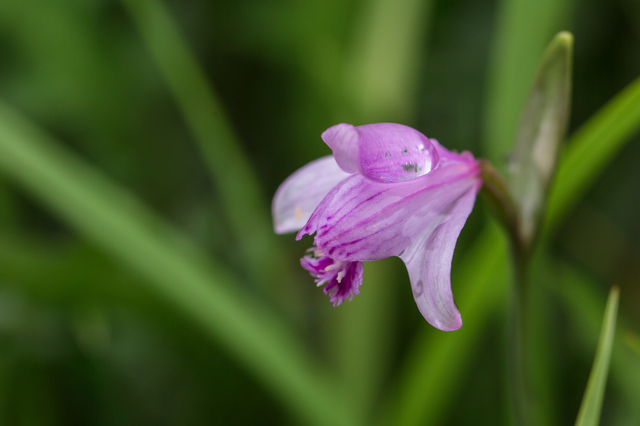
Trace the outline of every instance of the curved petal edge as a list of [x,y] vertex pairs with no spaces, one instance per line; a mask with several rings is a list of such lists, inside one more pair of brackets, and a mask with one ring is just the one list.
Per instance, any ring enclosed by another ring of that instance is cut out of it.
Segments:
[[440,223],[431,233],[426,233],[414,241],[400,257],[404,262],[407,268],[411,283],[413,296],[423,317],[433,326],[444,331],[458,330],[462,325],[461,316],[455,304],[451,287],[451,263],[457,239],[473,207],[480,182],[476,188],[471,189],[454,202],[449,211]]
[[340,169],[333,156],[326,156],[307,164],[295,172],[284,181],[277,190],[272,203],[272,213],[275,232],[279,234],[297,231],[305,225],[313,212],[323,199],[335,186],[350,175]]

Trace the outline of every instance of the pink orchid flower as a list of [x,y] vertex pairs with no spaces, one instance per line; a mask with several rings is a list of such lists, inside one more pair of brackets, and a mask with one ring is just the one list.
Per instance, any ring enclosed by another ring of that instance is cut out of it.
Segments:
[[297,238],[315,233],[314,245],[301,260],[302,266],[312,274],[318,286],[325,285],[324,291],[336,306],[358,294],[363,275],[363,261],[374,261],[393,256],[401,257],[407,267],[414,297],[420,311],[429,323],[442,330],[455,330],[462,326],[461,316],[455,305],[451,288],[451,263],[456,241],[472,209],[482,183],[479,165],[470,152],[454,153],[444,148],[434,139],[429,139],[416,130],[400,124],[380,123],[355,127],[346,123],[331,127],[322,134],[322,139],[334,151],[332,155],[311,162],[286,179],[276,192],[272,207],[275,231],[279,233],[298,231]]

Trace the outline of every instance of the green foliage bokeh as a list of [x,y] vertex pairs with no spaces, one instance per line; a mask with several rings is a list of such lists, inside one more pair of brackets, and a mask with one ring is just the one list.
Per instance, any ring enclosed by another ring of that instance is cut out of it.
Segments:
[[587,382],[609,286],[620,285],[620,331],[631,338],[616,340],[601,424],[639,424],[640,357],[630,345],[640,332],[640,221],[640,159],[638,83],[628,86],[640,73],[640,6],[628,0],[482,0],[212,1],[100,0],[4,0],[0,2],[0,392],[0,423],[14,425],[108,425],[293,424],[506,424],[504,377],[505,288],[509,272],[502,239],[479,200],[460,238],[454,259],[453,287],[465,324],[460,332],[444,333],[429,327],[415,307],[404,268],[398,258],[367,264],[361,295],[334,309],[296,262],[311,242],[271,233],[268,202],[279,184],[297,168],[329,151],[318,135],[332,124],[393,121],[411,125],[451,149],[469,150],[502,168],[543,49],[557,31],[570,29],[575,35],[574,81],[567,164],[558,174],[560,185],[552,195],[549,234],[534,265],[536,322],[534,363],[545,424],[573,424]]

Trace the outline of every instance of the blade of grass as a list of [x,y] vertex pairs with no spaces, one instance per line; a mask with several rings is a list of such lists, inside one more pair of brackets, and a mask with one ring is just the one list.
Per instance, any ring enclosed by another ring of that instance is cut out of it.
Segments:
[[547,222],[547,233],[553,233],[564,217],[577,203],[581,197],[619,151],[640,126],[640,78],[638,78],[612,99],[581,127],[575,132],[567,146],[558,169],[555,181],[551,189]]
[[9,107],[0,103],[0,170],[23,187],[86,238],[146,279],[150,289],[170,302],[178,310],[199,325],[258,377],[266,388],[270,390],[293,412],[308,423],[322,425],[351,423],[347,408],[335,395],[335,384],[304,350],[287,325],[263,304],[242,291],[242,285],[225,268],[209,258],[181,235],[148,210],[133,197],[67,151],[32,124]]
[[[602,313],[604,309],[604,296],[598,284],[592,281],[585,275],[568,264],[562,263],[560,267],[560,278],[555,285],[549,286],[549,290],[559,295],[561,301],[569,312],[571,321],[582,346],[582,350],[590,356],[594,346],[597,342],[602,322]],[[634,354],[620,340],[614,340],[611,364],[611,384],[616,389],[621,401],[619,416],[621,421],[617,424],[640,424],[640,407],[637,403],[637,398],[640,393],[640,364]]]
[[[626,88],[582,126],[569,141],[568,148],[561,158],[555,182],[551,189],[546,225],[547,235],[551,235],[571,208],[576,204],[580,197],[595,180],[640,125],[640,78]],[[438,389],[437,404],[429,404],[425,398],[423,407],[418,407],[417,401],[413,405],[413,418],[403,424],[423,424],[440,417],[449,405],[456,390],[447,376],[435,375],[436,379],[420,381],[420,374],[427,374],[430,370],[429,362],[436,356],[447,359],[447,368],[454,372],[463,371],[473,355],[474,339],[464,340],[454,352],[446,343],[444,338],[429,340],[431,336],[425,333],[417,335],[409,351],[398,388],[399,395],[428,395],[434,389]],[[500,244],[499,233],[485,231],[466,255],[478,258],[473,262],[464,259],[458,269],[463,277],[477,277],[492,263],[497,249]],[[464,286],[456,294],[457,301],[467,293],[481,294],[486,282],[480,279],[457,280],[454,275],[453,284]],[[387,417],[393,425],[398,419],[410,417],[401,411],[405,405],[392,403],[392,414]],[[500,307],[499,303],[494,304],[486,303],[478,307],[478,318],[490,317],[491,311]],[[507,266],[504,261],[495,265],[488,274],[499,276]],[[465,324],[472,321],[459,303]],[[477,333],[481,333],[483,327],[479,327]]]
[[493,54],[490,71],[485,123],[484,148],[486,157],[501,170],[507,154],[510,150],[515,136],[518,119],[537,68],[542,53],[554,34],[560,31],[571,4],[570,0],[502,0],[499,5],[499,10],[497,32],[494,37]]
[[93,300],[108,304],[132,304],[138,309],[144,306],[157,304],[157,298],[152,297],[146,287],[140,286],[141,279],[108,258],[100,251],[85,243],[76,242],[59,245],[48,244],[39,239],[1,233],[0,238],[0,267],[4,284],[18,286],[29,294],[33,299],[42,300],[48,303],[74,303],[80,300]]
[[[241,244],[251,276],[259,282],[279,282],[275,278],[282,275],[282,256],[269,219],[268,210],[256,176],[242,149],[238,139],[232,129],[228,118],[214,90],[207,80],[196,59],[165,6],[160,0],[122,0],[148,47],[185,118],[187,125],[199,147],[212,176],[230,224]],[[259,279],[266,276],[274,280]]]
[[619,295],[619,291],[618,287],[613,287],[610,292],[605,312],[599,341],[592,369],[576,422],[576,426],[596,426],[599,424],[601,408],[603,402],[615,332]]

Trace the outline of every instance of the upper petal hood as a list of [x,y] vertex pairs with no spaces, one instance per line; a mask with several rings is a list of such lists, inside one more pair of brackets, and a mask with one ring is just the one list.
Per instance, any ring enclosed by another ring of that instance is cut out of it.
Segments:
[[380,123],[358,126],[342,123],[328,129],[321,135],[324,142],[332,149],[338,165],[345,171],[351,173],[359,173],[368,178],[379,182],[392,183],[410,180],[428,173],[437,166],[439,159],[438,153],[433,143],[420,132],[410,127],[393,123]]
[[350,175],[341,170],[332,156],[326,156],[307,164],[287,178],[279,187],[272,202],[272,212],[275,233],[283,233],[297,231],[305,225],[314,210],[331,189]]

